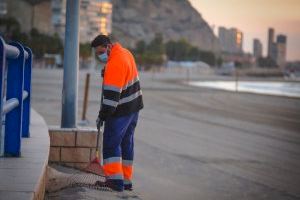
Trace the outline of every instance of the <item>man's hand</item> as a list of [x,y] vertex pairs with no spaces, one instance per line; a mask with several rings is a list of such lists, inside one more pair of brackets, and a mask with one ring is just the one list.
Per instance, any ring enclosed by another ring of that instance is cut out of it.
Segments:
[[100,129],[103,125],[103,119],[102,121],[98,115],[98,117],[96,121],[96,125],[98,130],[100,130]]

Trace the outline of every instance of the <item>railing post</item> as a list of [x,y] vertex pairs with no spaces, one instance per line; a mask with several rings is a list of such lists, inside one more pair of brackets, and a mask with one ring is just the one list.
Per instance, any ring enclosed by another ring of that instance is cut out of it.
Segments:
[[0,131],[0,156],[3,156],[4,154],[4,136],[3,113],[3,108],[4,104],[3,100],[4,92],[4,78],[6,62],[5,45],[5,44],[4,40],[0,37],[0,124],[1,122]]
[[18,57],[14,59],[8,59],[7,83],[6,99],[17,98],[19,102],[19,106],[14,109],[6,114],[5,129],[5,156],[20,156],[22,127],[22,122],[23,100],[24,77],[24,73],[25,57],[24,48],[18,43],[14,43],[9,44],[16,47],[19,49],[20,53]]
[[24,100],[23,105],[23,111],[22,130],[22,137],[30,137],[30,132],[29,128],[30,120],[30,108],[31,90],[31,82],[32,64],[32,51],[27,47],[25,47],[25,49],[28,53],[28,57],[25,61],[24,78],[24,89],[28,94],[27,98]]

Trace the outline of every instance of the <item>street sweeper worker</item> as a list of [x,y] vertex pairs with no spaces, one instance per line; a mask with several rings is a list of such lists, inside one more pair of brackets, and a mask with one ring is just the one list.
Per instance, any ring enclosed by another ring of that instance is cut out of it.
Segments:
[[135,61],[133,56],[127,48],[122,47],[120,43],[112,43],[107,35],[99,35],[92,41],[91,45],[95,50],[95,54],[102,63],[105,63],[103,82],[103,95],[101,108],[96,122],[98,130],[104,123],[103,144],[103,168],[106,178],[106,182],[97,182],[98,186],[108,187],[117,191],[132,190],[133,161],[134,155],[134,133],[138,120],[139,112],[143,107],[142,92],[140,86],[138,73]]

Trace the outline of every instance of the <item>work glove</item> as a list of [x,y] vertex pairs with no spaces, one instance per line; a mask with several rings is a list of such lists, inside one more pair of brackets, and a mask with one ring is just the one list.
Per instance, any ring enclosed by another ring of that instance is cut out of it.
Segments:
[[96,121],[96,125],[98,130],[100,130],[100,129],[103,125],[103,120],[98,116],[97,120]]

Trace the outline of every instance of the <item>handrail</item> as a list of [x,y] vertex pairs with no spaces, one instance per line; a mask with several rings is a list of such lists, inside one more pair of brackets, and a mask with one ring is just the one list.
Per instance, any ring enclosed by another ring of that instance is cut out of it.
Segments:
[[[15,108],[19,105],[19,103],[18,99],[14,98],[7,100],[4,105],[2,113],[5,114],[9,112]],[[27,91],[23,91],[23,95],[22,97],[23,101],[28,97],[28,93]]]
[[2,123],[2,127],[0,127],[0,156],[12,156],[17,157],[21,155],[21,138],[30,136],[29,130],[30,118],[30,108],[31,86],[32,55],[32,53],[30,49],[16,42],[6,44],[4,40],[0,36],[0,120]]
[[18,99],[14,98],[12,98],[5,102],[5,104],[3,108],[2,114],[4,114],[4,115],[8,113],[12,110],[18,106],[19,106],[19,102]]
[[[6,57],[9,58],[14,59],[18,57],[20,53],[18,48],[15,47],[11,45],[6,44],[5,46],[6,52]],[[25,49],[25,59],[27,59],[29,55],[27,51]]]

